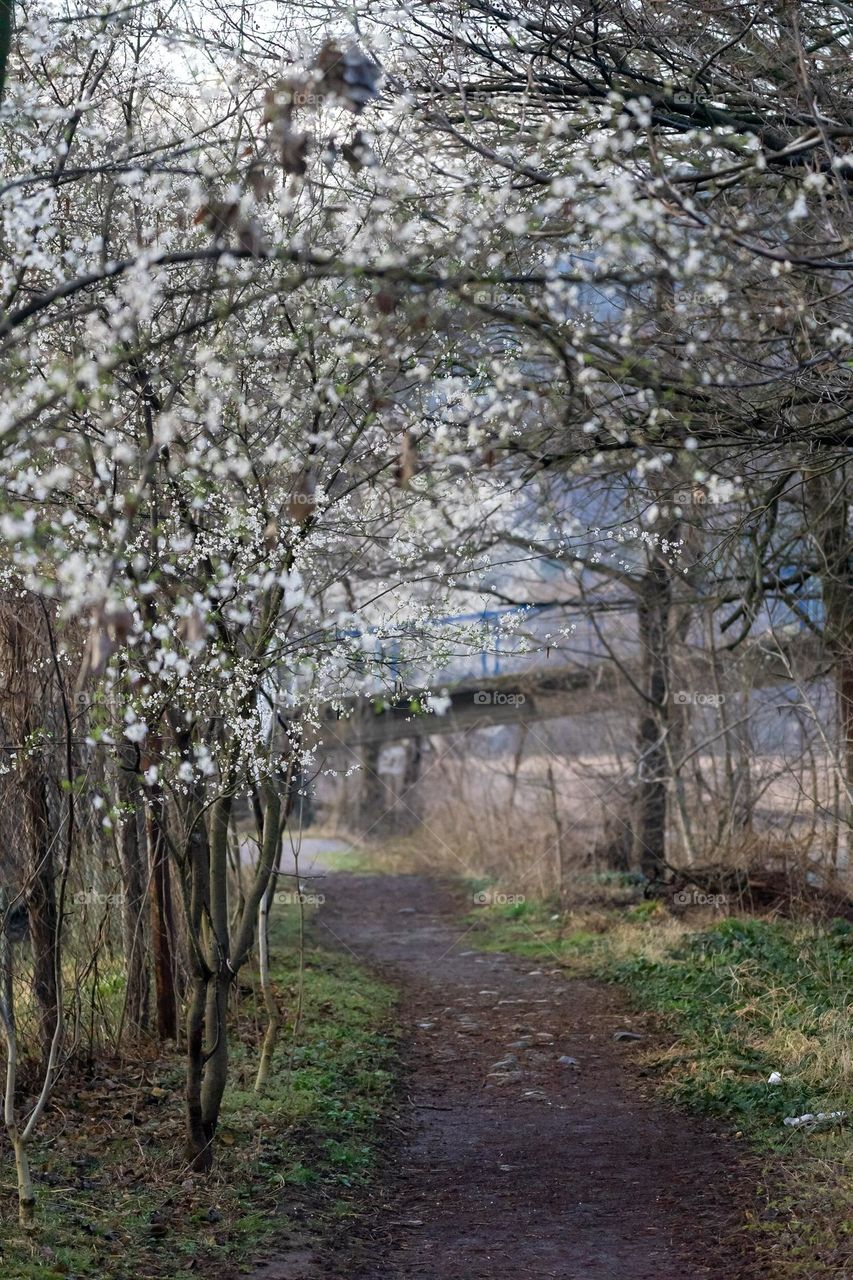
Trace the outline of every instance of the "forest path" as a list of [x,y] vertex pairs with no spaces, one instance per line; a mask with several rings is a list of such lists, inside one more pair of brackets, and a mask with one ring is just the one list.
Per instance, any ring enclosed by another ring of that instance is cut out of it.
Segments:
[[[399,988],[407,1074],[399,1124],[403,1135],[386,1157],[384,1182],[360,1225],[345,1245],[346,1258],[327,1259],[323,1274],[342,1280],[684,1280],[742,1280],[752,1272],[733,1239],[756,1185],[755,1171],[718,1129],[646,1095],[635,1064],[636,1043],[614,1038],[618,1030],[633,1030],[647,1041],[655,1032],[642,1015],[630,1014],[618,992],[518,958],[475,952],[455,888],[420,876],[365,876],[339,873],[322,877],[325,900],[317,921],[331,943],[344,947]],[[276,1269],[275,1261],[258,1276],[309,1274]]]

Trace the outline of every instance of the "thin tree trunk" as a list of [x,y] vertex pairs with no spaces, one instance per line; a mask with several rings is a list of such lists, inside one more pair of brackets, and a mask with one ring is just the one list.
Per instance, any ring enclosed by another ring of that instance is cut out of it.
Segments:
[[55,888],[54,846],[50,821],[43,760],[36,756],[27,762],[22,782],[24,798],[29,861],[25,893],[28,916],[33,968],[33,987],[39,1010],[39,1040],[43,1062],[47,1061],[57,1025],[58,1007],[56,959],[57,910]]
[[156,996],[157,1028],[160,1039],[178,1039],[177,1002],[175,984],[174,920],[173,915],[170,870],[165,835],[165,803],[158,789],[146,799],[146,827],[149,867],[149,893],[152,951]]
[[[269,913],[278,881],[277,874],[273,874],[266,892],[261,899],[258,915],[259,979],[268,1021],[262,1044],[258,1070],[255,1083],[255,1092],[262,1092],[266,1086],[273,1057],[277,1043],[281,1020],[277,1002],[271,987],[269,965]],[[280,865],[282,840],[279,834],[279,845],[276,860],[276,871]]]
[[[376,742],[366,742],[359,747],[360,769],[355,775],[357,792],[353,826],[358,833],[378,835],[386,829],[389,798],[389,789],[383,784],[378,771],[380,744]],[[348,816],[347,822],[348,826],[352,820]]]
[[635,860],[644,874],[651,879],[659,878],[666,864],[667,784],[667,750],[669,674],[669,619],[671,600],[671,585],[669,569],[660,551],[650,553],[650,562],[641,584],[638,605],[638,622],[645,701],[638,728],[638,790],[634,826]]
[[186,1143],[186,1157],[196,1172],[206,1172],[212,1166],[212,1152],[204,1129],[201,1096],[204,1062],[204,1024],[206,995],[208,979],[202,972],[193,975],[187,1009],[187,1057],[185,1103]]
[[227,874],[228,866],[228,842],[233,800],[233,787],[229,786],[212,808],[209,847],[210,864],[209,963],[211,974],[207,989],[205,1008],[205,1061],[201,1091],[202,1119],[211,1159],[212,1147],[228,1070],[227,1004],[233,971],[230,964],[230,947]]
[[141,800],[139,781],[135,771],[135,761],[125,758],[119,762],[117,773],[117,790],[122,816],[119,832],[119,848],[123,889],[122,908],[122,933],[126,978],[126,1015],[132,1026],[139,1030],[147,1029],[150,1015],[150,979],[145,915],[147,878],[140,836]]
[[846,468],[831,476],[814,475],[807,482],[810,524],[821,555],[820,575],[824,608],[824,627],[827,646],[834,662],[834,673],[838,707],[838,746],[842,787],[842,826],[845,832],[846,855],[849,861],[853,847],[853,543],[849,534],[850,511]]
[[206,917],[209,905],[210,853],[206,827],[202,815],[204,811],[204,796],[201,787],[196,787],[187,799],[186,814],[188,831],[187,844],[188,877],[184,885],[184,903],[191,978],[186,1017],[187,1055],[185,1100],[186,1157],[196,1171],[205,1172],[212,1166],[212,1149],[204,1128],[201,1095],[204,1070],[204,1037],[207,990],[212,975],[207,952],[208,928]]
[[415,830],[420,825],[421,815],[421,796],[418,788],[423,758],[423,737],[416,735],[405,743],[405,757],[400,799],[396,826],[403,832]]
[[227,880],[228,858],[228,833],[235,786],[235,779],[226,775],[223,793],[212,806],[207,846],[199,839],[190,842],[190,878],[184,894],[193,977],[187,1027],[186,1144],[188,1158],[196,1171],[207,1172],[214,1161],[214,1142],[228,1071],[227,1005],[232,984],[253,945],[260,903],[268,889],[280,842],[281,798],[272,785],[266,785],[262,848],[255,876],[246,897],[244,911],[231,939],[229,932]]
[[8,1137],[14,1153],[17,1181],[20,1225],[27,1230],[34,1222],[35,1199],[25,1140],[18,1127],[15,1103],[17,1080],[18,1049],[14,1007],[14,994],[11,943],[8,930],[8,898],[5,890],[0,889],[0,1014],[6,1049],[6,1075],[4,1097],[4,1121]]

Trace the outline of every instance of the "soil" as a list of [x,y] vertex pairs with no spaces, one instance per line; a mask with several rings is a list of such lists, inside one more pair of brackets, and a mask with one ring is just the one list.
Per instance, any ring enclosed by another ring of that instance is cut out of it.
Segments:
[[[740,1229],[752,1204],[758,1173],[735,1141],[718,1128],[666,1105],[643,1077],[637,1060],[660,1034],[649,1018],[631,1012],[617,990],[567,977],[560,968],[476,951],[454,887],[425,877],[337,875],[324,877],[320,929],[398,987],[405,1060],[404,1090],[378,1191],[332,1256],[280,1256],[256,1271],[256,1280],[411,1280],[702,1280],[743,1280],[754,1274]],[[643,1039],[614,1038],[627,1030]]]

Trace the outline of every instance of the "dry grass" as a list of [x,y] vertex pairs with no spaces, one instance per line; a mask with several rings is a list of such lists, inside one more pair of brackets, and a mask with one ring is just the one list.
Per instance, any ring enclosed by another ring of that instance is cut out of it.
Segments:
[[[590,878],[630,864],[630,817],[634,794],[629,776],[616,756],[593,752],[564,760],[551,753],[479,756],[466,747],[441,746],[428,758],[416,792],[422,825],[411,835],[370,842],[383,866],[390,870],[409,869],[490,881],[506,892],[533,898],[558,898],[563,903],[583,901]],[[674,798],[671,805],[669,854],[673,867],[717,866],[722,876],[740,871],[756,882],[756,896],[737,899],[733,876],[729,876],[733,907],[779,907],[786,899],[793,909],[815,910],[817,892],[829,897],[832,914],[843,913],[838,906],[853,890],[853,872],[839,868],[837,851],[813,829],[786,823],[779,778],[761,795],[764,803],[773,798],[774,810],[756,815],[755,828],[733,833],[718,822],[715,809],[693,804],[689,821],[693,829],[692,856],[686,852]],[[326,813],[325,829],[349,835],[358,844],[358,833],[347,831],[342,814]]]

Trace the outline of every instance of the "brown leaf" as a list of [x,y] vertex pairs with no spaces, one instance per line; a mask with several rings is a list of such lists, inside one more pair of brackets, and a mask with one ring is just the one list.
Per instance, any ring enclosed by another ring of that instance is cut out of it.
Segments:
[[341,154],[350,166],[356,170],[368,167],[375,167],[378,163],[377,158],[371,147],[367,137],[361,130],[357,130],[350,141],[344,144],[341,149]]
[[239,202],[211,200],[206,204],[200,207],[194,218],[194,224],[204,223],[216,239],[225,238],[237,221],[239,216]]
[[314,63],[315,70],[320,72],[318,91],[322,94],[329,94],[341,99],[352,113],[359,114],[369,101],[379,96],[378,87],[382,72],[381,67],[366,55],[354,44],[344,49],[334,40],[328,40],[320,49]]
[[280,132],[278,139],[278,151],[281,165],[284,173],[302,176],[307,172],[307,156],[312,139],[310,133],[288,129]]
[[396,293],[389,289],[381,289],[376,295],[376,305],[381,314],[386,315],[392,314],[396,309],[399,299]]
[[238,233],[238,244],[242,250],[258,257],[265,252],[266,245],[262,230],[259,224],[253,218],[246,218],[239,224]]
[[269,198],[273,190],[273,182],[260,163],[256,162],[250,166],[247,176],[248,182],[256,201],[259,203]]

